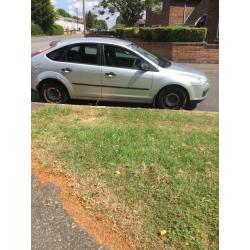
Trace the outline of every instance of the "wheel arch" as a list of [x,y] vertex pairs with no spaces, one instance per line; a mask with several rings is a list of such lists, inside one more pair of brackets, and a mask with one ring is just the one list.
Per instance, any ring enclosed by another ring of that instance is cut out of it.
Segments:
[[38,84],[37,88],[39,95],[40,98],[41,96],[40,97],[41,91],[41,87],[45,84],[50,81],[56,82],[63,86],[67,92],[67,93],[70,98],[70,94],[69,91],[63,82],[57,79],[53,78],[44,78],[46,79],[42,79]]

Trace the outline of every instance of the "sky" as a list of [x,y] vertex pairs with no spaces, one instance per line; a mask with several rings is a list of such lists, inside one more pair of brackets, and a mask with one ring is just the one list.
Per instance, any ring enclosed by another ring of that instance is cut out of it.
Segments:
[[[52,4],[58,9],[58,8],[62,8],[63,9],[72,15],[75,15],[76,17],[76,7],[78,10],[78,16],[81,17],[82,17],[82,5],[83,1],[81,0],[51,0]],[[119,17],[119,13],[116,13],[112,16],[107,13],[107,10],[105,14],[106,15],[99,15],[98,12],[97,8],[93,9],[93,7],[98,5],[100,1],[101,0],[85,0],[85,12],[87,13],[89,10],[97,15],[98,15],[98,19],[103,20],[105,20],[105,18],[109,16],[110,17],[109,20],[106,20],[109,28],[110,28],[115,25],[116,19],[118,15]]]

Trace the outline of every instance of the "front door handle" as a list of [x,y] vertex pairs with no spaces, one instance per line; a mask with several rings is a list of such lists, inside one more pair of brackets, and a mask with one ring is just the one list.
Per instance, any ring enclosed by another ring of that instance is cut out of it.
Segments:
[[63,71],[61,72],[68,73],[73,71],[69,68],[64,68],[60,70]]
[[108,72],[110,73],[105,73],[106,76],[113,77],[117,75],[113,72]]

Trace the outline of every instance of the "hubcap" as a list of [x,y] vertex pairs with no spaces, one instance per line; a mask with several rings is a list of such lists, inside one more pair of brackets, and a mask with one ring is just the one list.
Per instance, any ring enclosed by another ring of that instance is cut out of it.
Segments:
[[61,90],[59,90],[56,88],[48,88],[44,90],[45,94],[44,92],[45,95],[44,95],[47,102],[59,103],[62,99],[62,95],[60,91]]
[[168,107],[172,107],[172,108],[177,106],[178,105],[180,100],[178,95],[174,93],[171,93],[167,94],[167,95],[165,99],[165,102]]

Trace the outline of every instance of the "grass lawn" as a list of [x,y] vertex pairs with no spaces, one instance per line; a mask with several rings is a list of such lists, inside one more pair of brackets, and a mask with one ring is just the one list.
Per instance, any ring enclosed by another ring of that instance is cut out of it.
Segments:
[[[124,231],[126,236],[136,248],[145,249],[218,249],[218,113],[190,112],[142,109],[102,108],[55,105],[32,113],[32,147],[37,154],[39,160],[49,171],[69,175],[73,178],[72,188],[76,194],[82,198],[85,207],[99,216],[107,218],[118,228]],[[165,235],[159,236],[161,230],[166,230]]]

